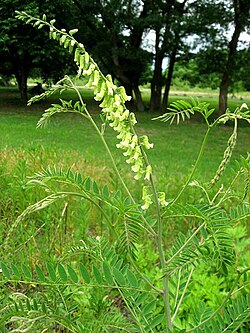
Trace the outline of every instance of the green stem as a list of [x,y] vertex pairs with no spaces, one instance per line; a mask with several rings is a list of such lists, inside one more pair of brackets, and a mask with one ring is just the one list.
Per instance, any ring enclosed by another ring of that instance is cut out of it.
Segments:
[[176,317],[183,300],[187,290],[189,284],[194,270],[194,267],[192,267],[192,268],[189,275],[186,283],[182,294],[177,306],[176,307],[175,313],[174,314],[172,318],[172,321],[173,323]]
[[[162,237],[163,231],[163,226],[162,219],[158,197],[158,194],[152,174],[150,176],[150,182],[152,189],[156,208],[157,218],[157,225],[156,242],[159,256],[160,264],[163,273],[162,284],[163,289],[162,296],[164,304],[164,308],[167,321],[167,327],[171,332],[173,328],[172,325],[170,305],[169,294],[169,286],[168,275],[164,274],[166,266],[165,255],[164,256],[163,245]],[[150,165],[147,155],[143,148],[143,146],[139,143],[142,154],[146,167]],[[134,135],[137,135],[134,128],[130,121],[130,124],[131,130]]]
[[209,135],[212,128],[211,126],[209,127],[208,127],[207,131],[203,140],[199,153],[194,166],[191,173],[188,178],[185,184],[180,191],[176,197],[171,203],[171,205],[175,204],[179,199],[180,197],[187,187],[192,179],[195,172],[198,166],[203,155],[204,151],[208,138]]
[[[160,209],[160,205],[158,199],[158,194],[153,177],[150,174],[150,182],[152,189],[155,203],[156,207],[157,217],[157,234],[156,239],[157,247],[159,255],[160,263],[163,274],[164,274],[162,280],[163,289],[163,293],[162,295],[164,303],[164,307],[167,320],[167,326],[170,331],[173,329],[172,324],[170,305],[169,294],[169,285],[168,276],[163,272],[165,272],[166,264],[165,257],[163,249],[163,240],[162,242],[163,227],[162,218]],[[140,146],[141,148],[142,153],[146,166],[150,165],[148,159],[148,158],[142,146]]]

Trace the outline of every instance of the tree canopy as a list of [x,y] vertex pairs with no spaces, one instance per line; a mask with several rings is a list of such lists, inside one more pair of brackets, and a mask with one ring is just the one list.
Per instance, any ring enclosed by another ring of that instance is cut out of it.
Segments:
[[[177,76],[180,65],[189,68],[189,83],[196,82],[216,88],[220,87],[220,102],[221,112],[225,110],[227,92],[241,82],[241,86],[248,90],[249,86],[244,78],[247,76],[246,61],[249,57],[249,45],[244,45],[239,49],[239,38],[241,33],[247,29],[250,16],[249,11],[250,4],[248,0],[167,0],[95,0],[91,2],[84,0],[43,1],[37,0],[15,1],[3,0],[0,5],[0,13],[1,19],[0,26],[1,34],[0,41],[2,62],[0,66],[0,74],[5,75],[14,74],[20,90],[23,102],[27,101],[27,77],[38,76],[45,80],[56,80],[73,65],[67,56],[53,41],[45,42],[43,32],[35,30],[17,21],[15,17],[15,10],[25,10],[37,16],[45,14],[52,19],[56,19],[58,28],[72,29],[76,27],[79,29],[78,38],[85,45],[87,50],[94,55],[103,71],[108,72],[125,87],[128,94],[134,96],[135,104],[138,110],[144,110],[140,89],[140,85],[150,80],[151,87],[150,110],[155,111],[164,110],[168,104],[168,97],[173,75]],[[168,67],[165,72],[163,65],[167,58]],[[232,37],[228,37],[228,31],[232,31]],[[151,46],[145,46],[149,41]]]
[[52,2],[35,0],[33,1],[5,0],[0,3],[0,28],[1,32],[0,39],[0,53],[2,61],[0,67],[0,73],[7,75],[14,75],[18,84],[22,101],[25,105],[27,101],[27,79],[31,76],[40,77],[45,80],[56,80],[60,78],[66,68],[72,63],[68,54],[58,47],[54,45],[53,41],[47,41],[43,31],[37,31],[31,27],[24,24],[15,18],[15,9],[26,10],[38,16],[48,12],[50,16],[58,18],[58,23],[68,25],[67,10],[68,1],[60,1],[56,0]]

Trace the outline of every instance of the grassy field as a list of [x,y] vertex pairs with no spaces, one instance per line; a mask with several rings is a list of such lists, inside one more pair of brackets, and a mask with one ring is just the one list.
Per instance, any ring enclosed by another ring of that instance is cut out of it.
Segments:
[[[107,163],[107,158],[98,138],[92,129],[90,124],[74,115],[61,115],[54,118],[49,127],[36,129],[36,124],[42,113],[51,103],[56,101],[57,96],[51,100],[25,108],[19,105],[19,97],[16,90],[6,92],[2,89],[0,103],[1,130],[0,145],[1,149],[8,147],[15,150],[34,151],[38,149],[53,152],[57,157],[53,163],[63,162],[59,155],[63,154],[65,161],[66,155],[73,156],[68,159],[73,164],[77,164],[81,159],[92,164],[103,166]],[[179,178],[185,176],[192,165],[198,153],[201,142],[206,129],[205,125],[198,121],[191,121],[178,125],[169,125],[159,121],[152,121],[153,115],[149,113],[136,114],[138,119],[137,129],[139,134],[147,134],[155,145],[155,149],[149,153],[153,164],[159,170],[159,174],[164,175],[164,181],[170,176]],[[214,131],[207,149],[201,171],[208,177],[212,175],[216,168],[226,146],[226,142],[230,135],[232,129],[228,126],[222,126]],[[249,126],[240,128],[238,140],[234,155],[236,159],[248,149],[250,136]],[[84,94],[90,110],[94,112],[95,119],[99,121],[98,109],[97,104],[93,104],[91,91],[87,90]],[[106,136],[111,147],[115,147],[116,139],[112,130],[107,127]],[[232,109],[240,104],[242,100],[232,100],[228,106]],[[120,164],[123,159],[119,151],[114,151]],[[216,99],[211,98],[211,107],[216,106]],[[67,93],[65,97],[75,98]],[[171,100],[176,99],[172,95]]]
[[[43,112],[51,103],[57,101],[58,95],[49,101],[44,101],[26,108],[19,105],[19,95],[15,89],[10,91],[3,88],[1,92],[0,123],[0,151],[3,174],[8,174],[17,179],[20,172],[24,180],[44,168],[55,165],[66,168],[70,167],[82,173],[83,176],[91,176],[102,184],[111,182],[116,189],[120,186],[112,171],[111,164],[99,138],[86,120],[75,115],[68,114],[55,116],[51,121],[50,125],[44,128],[36,128],[36,124]],[[159,189],[167,192],[167,197],[171,199],[182,186],[190,172],[198,154],[202,140],[206,130],[206,125],[196,119],[178,125],[174,124],[171,126],[158,120],[152,121],[153,114],[148,113],[137,113],[138,122],[136,129],[140,135],[147,134],[155,149],[149,151],[149,156],[158,184]],[[209,181],[214,175],[222,158],[228,139],[233,131],[229,125],[216,128],[212,133],[199,169],[196,173],[195,178],[203,181]],[[133,187],[136,197],[140,198],[139,188],[136,184],[121,152],[115,148],[117,140],[112,129],[108,127],[105,133],[106,138],[114,154],[118,167],[125,178],[127,183]],[[236,166],[234,160],[239,159],[241,155],[246,156],[246,152],[249,150],[250,134],[249,126],[242,126],[239,130],[238,139],[232,159],[222,180],[223,184],[228,184],[232,180],[228,176],[230,170]],[[88,90],[84,94],[86,101],[96,120],[100,124],[97,104],[92,101],[92,92]],[[183,199],[192,197],[191,201],[197,199],[198,193],[194,194],[190,187],[184,195]],[[229,106],[233,108],[242,101],[234,101]],[[64,97],[69,98],[75,97],[66,92]],[[239,182],[239,191],[243,190]],[[214,98],[211,104],[216,103]]]

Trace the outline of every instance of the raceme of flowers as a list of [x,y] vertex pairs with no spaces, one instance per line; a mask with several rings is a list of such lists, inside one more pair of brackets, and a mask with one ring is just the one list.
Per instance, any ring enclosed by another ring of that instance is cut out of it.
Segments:
[[95,101],[101,101],[100,106],[105,117],[105,119],[109,124],[117,133],[117,137],[120,141],[116,146],[124,151],[123,156],[127,157],[126,162],[131,165],[131,169],[135,174],[134,178],[139,180],[142,176],[146,180],[150,180],[150,176],[152,172],[152,169],[150,165],[145,165],[142,152],[141,145],[145,149],[149,149],[153,147],[153,143],[149,143],[148,137],[146,135],[139,137],[130,129],[137,123],[135,115],[128,110],[124,103],[132,98],[126,94],[124,87],[118,87],[114,84],[111,75],[103,76],[98,67],[85,50],[82,44],[79,44],[75,51],[75,61],[79,67],[78,75],[90,76],[86,86],[90,87],[94,87]]

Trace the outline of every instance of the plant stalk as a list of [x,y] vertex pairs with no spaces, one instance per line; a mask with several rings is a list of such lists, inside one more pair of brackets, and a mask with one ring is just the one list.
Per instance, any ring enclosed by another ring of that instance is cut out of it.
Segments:
[[[153,177],[150,174],[150,183],[152,188],[157,214],[157,231],[156,242],[159,255],[160,263],[163,274],[164,274],[162,279],[163,293],[162,295],[164,303],[164,307],[167,321],[167,327],[171,332],[173,328],[172,323],[170,306],[169,293],[169,280],[167,276],[164,272],[165,272],[166,264],[165,257],[163,249],[163,240],[162,242],[163,226],[162,219],[158,197],[157,191]],[[148,158],[142,146],[141,145],[141,149],[143,156],[146,165],[150,165],[148,159]]]

